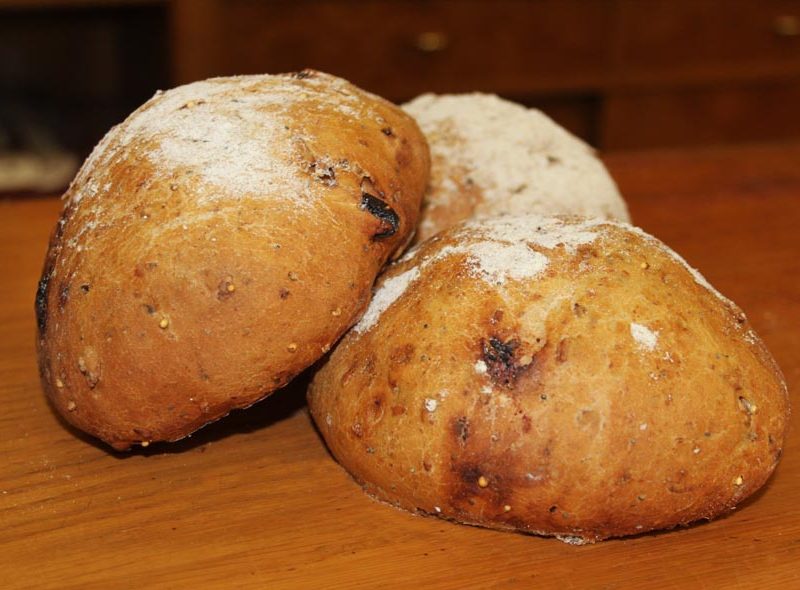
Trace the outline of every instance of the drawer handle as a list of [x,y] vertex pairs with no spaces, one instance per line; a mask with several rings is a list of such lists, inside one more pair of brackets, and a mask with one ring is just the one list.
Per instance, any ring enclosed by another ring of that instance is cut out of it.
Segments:
[[775,18],[773,22],[773,31],[777,36],[784,37],[796,37],[800,36],[800,18],[792,15],[782,15]]
[[424,53],[436,53],[444,51],[450,45],[450,39],[446,33],[439,31],[427,31],[417,35],[413,43],[416,49]]

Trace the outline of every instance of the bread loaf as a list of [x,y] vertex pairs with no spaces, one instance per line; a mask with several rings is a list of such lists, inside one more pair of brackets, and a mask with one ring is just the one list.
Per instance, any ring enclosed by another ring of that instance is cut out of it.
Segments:
[[627,208],[614,182],[592,149],[540,112],[491,95],[474,93],[459,95],[423,95],[403,106],[415,118],[428,139],[432,155],[431,178],[416,239],[419,242],[465,219],[529,213],[548,214],[573,214],[629,221]]
[[325,353],[363,311],[379,268],[412,237],[430,163],[425,140],[411,118],[393,105],[328,74],[308,71],[288,75],[217,78],[159,93],[108,134],[89,157],[66,194],[64,212],[54,231],[37,297],[39,361],[44,388],[54,407],[71,423],[121,450],[135,443],[178,439],[235,408],[246,407],[274,391]]
[[315,375],[308,396],[313,417],[334,456],[372,496],[411,511],[475,525],[555,536],[570,543],[582,543],[682,525],[728,512],[763,485],[779,459],[788,420],[788,395],[780,371],[740,309],[720,294],[662,242],[627,224],[597,220],[525,216],[472,222],[448,229],[410,252],[382,275],[368,310]]

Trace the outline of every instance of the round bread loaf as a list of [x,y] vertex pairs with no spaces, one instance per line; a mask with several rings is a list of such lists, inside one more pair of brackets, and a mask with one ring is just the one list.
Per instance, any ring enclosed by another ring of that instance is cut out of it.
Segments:
[[720,295],[665,244],[625,223],[527,216],[470,222],[445,231],[415,249],[384,272],[366,314],[342,340],[315,377],[308,394],[312,415],[334,456],[372,496],[406,509],[475,525],[549,535],[577,544],[671,527],[714,517],[732,509],[764,483],[779,460],[788,418],[788,395],[779,368],[736,306]]
[[419,242],[463,220],[511,214],[537,213],[545,215],[568,214],[629,221],[627,208],[612,178],[590,147],[558,125],[541,112],[491,95],[474,93],[458,95],[423,95],[404,105],[404,109],[414,117],[427,137],[431,152],[431,178],[415,240]]
[[53,234],[36,301],[40,368],[44,387],[54,406],[70,423],[121,450],[139,442],[180,439],[205,424],[267,396],[320,357],[365,309],[377,271],[413,234],[429,169],[427,145],[415,122],[399,108],[340,79],[310,70],[294,74],[210,79],[161,92],[107,134],[88,159],[67,192],[64,212]]

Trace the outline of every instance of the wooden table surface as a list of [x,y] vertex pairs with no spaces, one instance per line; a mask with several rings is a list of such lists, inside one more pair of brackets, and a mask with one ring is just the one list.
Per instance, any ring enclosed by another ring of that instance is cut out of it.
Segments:
[[[61,206],[56,199],[0,200],[0,588],[454,588],[800,588],[800,452],[797,428],[791,428],[782,463],[766,487],[727,518],[671,532],[576,547],[550,539],[484,530],[406,514],[369,500],[328,455],[305,410],[302,383],[294,385],[245,412],[239,412],[182,442],[119,455],[66,427],[51,412],[40,389],[34,354],[33,299],[48,236]],[[636,223],[673,246],[745,310],[783,369],[796,407],[800,382],[800,143],[716,149],[608,155],[606,159],[628,200]]]

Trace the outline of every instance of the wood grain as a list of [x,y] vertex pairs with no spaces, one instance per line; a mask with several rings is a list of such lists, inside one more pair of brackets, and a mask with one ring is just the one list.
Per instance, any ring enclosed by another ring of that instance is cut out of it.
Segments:
[[[574,548],[551,539],[495,532],[407,515],[369,500],[328,455],[305,413],[302,381],[245,412],[239,412],[179,443],[118,455],[65,427],[50,411],[39,387],[34,352],[33,296],[48,237],[61,205],[54,199],[0,201],[0,387],[0,588],[37,588],[441,588],[800,588],[800,513],[795,509],[800,490],[800,453],[796,429],[792,427],[782,463],[765,489],[727,518],[682,530]],[[800,143],[725,149],[618,154],[606,158],[630,203],[636,223],[671,244],[723,291],[743,307],[783,368],[796,406],[800,374],[800,237]]]

